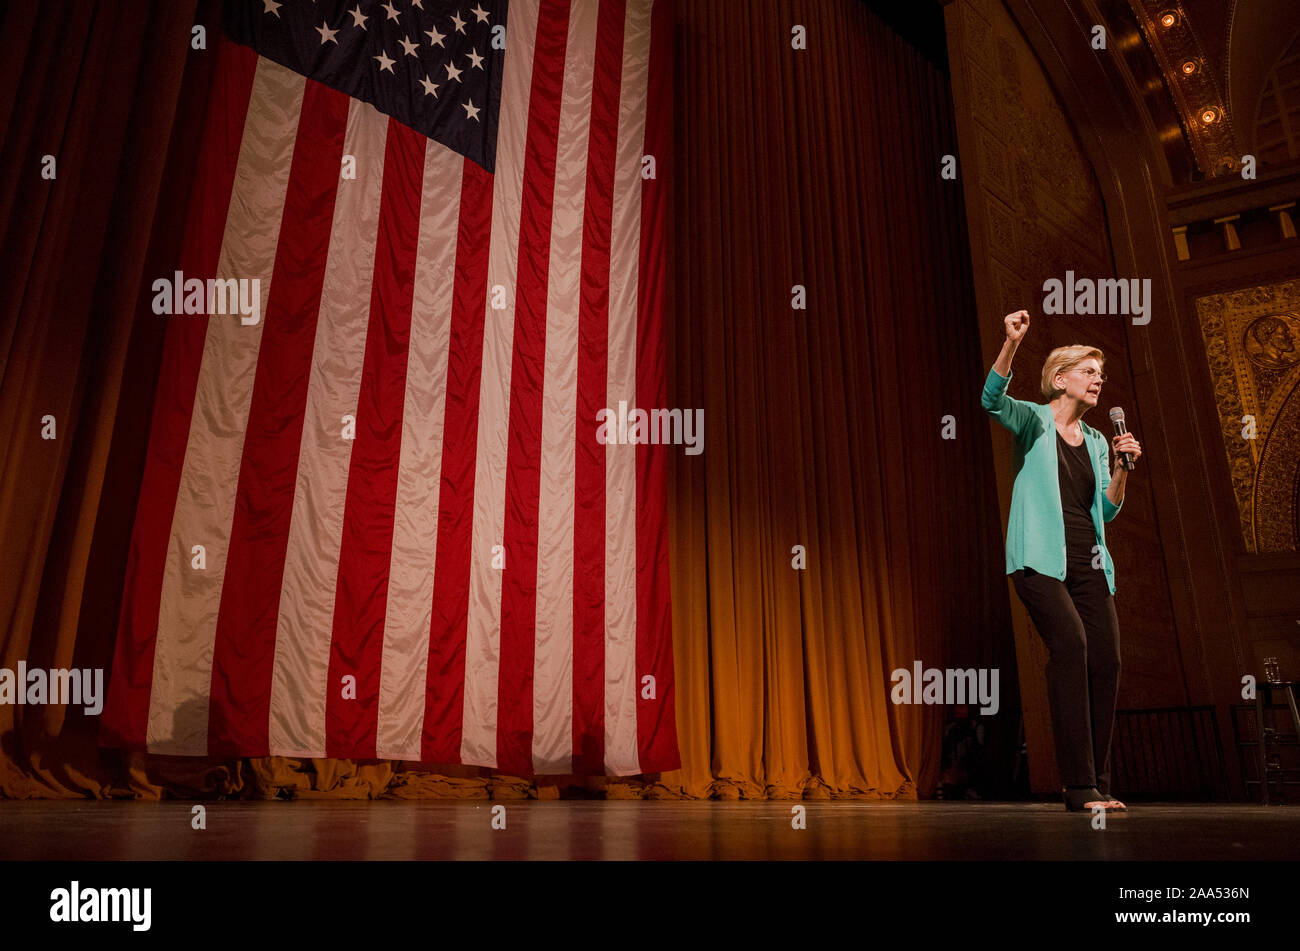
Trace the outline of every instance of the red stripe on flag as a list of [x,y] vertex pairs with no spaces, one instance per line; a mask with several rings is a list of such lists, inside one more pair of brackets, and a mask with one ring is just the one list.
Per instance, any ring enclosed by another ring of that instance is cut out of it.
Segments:
[[577,419],[574,531],[574,582],[573,771],[578,774],[604,775],[606,467],[606,447],[596,441],[596,413],[607,405],[610,244],[624,38],[625,0],[608,0],[599,6],[585,196],[579,326]]
[[498,679],[497,770],[526,776],[532,772],[533,703],[542,413],[545,364],[547,300],[556,163],[568,31],[569,3],[558,2],[542,6],[537,26],[525,152],[512,360],[503,542],[507,559],[502,581],[500,660]]
[[461,756],[466,635],[481,371],[493,200],[493,176],[468,159],[464,160],[457,243],[452,320],[450,332],[437,541],[421,759],[426,762],[459,763]]
[[264,323],[242,458],[214,648],[207,750],[210,756],[268,755],[268,726],[280,598],[315,339],[349,106],[348,96],[307,79],[301,110]]
[[[643,774],[680,768],[675,719],[666,488],[667,454],[684,448],[637,445],[637,718],[639,762]],[[637,405],[643,408],[667,407],[665,322],[667,265],[665,236],[671,232],[670,209],[672,153],[670,104],[671,96],[672,4],[659,0],[652,11],[648,93],[644,153],[655,157],[658,178],[642,182],[638,320]],[[639,679],[648,673],[656,679],[656,698],[643,698]],[[683,415],[693,410],[682,407]]]
[[[380,679],[397,485],[400,463],[406,378],[426,138],[397,121],[389,119],[368,330],[356,416],[356,437],[351,453],[339,562],[326,701],[326,756],[375,758]],[[355,676],[355,698],[344,698],[342,678]]]
[[[123,600],[108,695],[101,723],[101,741],[107,745],[145,749],[162,585],[171,548],[171,527],[180,483],[207,328],[207,319],[183,315],[170,317],[158,379],[148,449],[124,582],[127,595]],[[218,51],[218,62],[186,220],[186,229],[177,264],[186,278],[210,279],[216,272],[258,57],[253,50],[222,39]],[[172,281],[174,274],[145,276],[148,282],[163,276]]]

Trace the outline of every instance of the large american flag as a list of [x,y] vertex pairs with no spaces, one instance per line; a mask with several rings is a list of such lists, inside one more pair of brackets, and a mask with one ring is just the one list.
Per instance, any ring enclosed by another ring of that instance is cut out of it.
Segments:
[[602,407],[664,407],[671,17],[668,0],[241,0],[229,3],[177,272],[152,278],[259,280],[262,313],[256,323],[233,316],[165,316],[167,332],[102,734],[105,744],[182,755],[382,758],[485,766],[516,774],[633,774],[678,768],[670,623],[665,473],[668,445],[601,444],[596,435]]

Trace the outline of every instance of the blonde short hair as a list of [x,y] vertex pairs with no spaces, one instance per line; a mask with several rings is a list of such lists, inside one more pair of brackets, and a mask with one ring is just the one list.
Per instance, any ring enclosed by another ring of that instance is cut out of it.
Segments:
[[1048,402],[1064,391],[1053,386],[1053,379],[1059,373],[1068,372],[1088,358],[1095,358],[1104,367],[1105,358],[1101,350],[1094,347],[1075,344],[1054,349],[1044,361],[1041,380],[1041,392]]

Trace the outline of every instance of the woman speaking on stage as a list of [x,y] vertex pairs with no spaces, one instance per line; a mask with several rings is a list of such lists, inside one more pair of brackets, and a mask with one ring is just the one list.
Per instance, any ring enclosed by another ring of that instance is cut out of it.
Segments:
[[1106,378],[1102,351],[1080,344],[1057,348],[1048,355],[1041,374],[1041,391],[1047,403],[1022,402],[1006,395],[1014,356],[1029,327],[1029,313],[1022,309],[1004,317],[1005,341],[983,387],[982,407],[1014,435],[1014,479],[1006,542],[1006,570],[1049,652],[1046,676],[1054,739],[1066,810],[1121,812],[1126,807],[1110,795],[1110,751],[1116,711],[1120,667],[1118,622],[1114,602],[1114,567],[1105,542],[1105,523],[1113,519],[1122,507],[1128,471],[1120,462],[1122,452],[1137,460],[1142,447],[1130,432],[1113,437],[1116,467],[1110,472],[1107,437],[1081,420],[1097,403]]

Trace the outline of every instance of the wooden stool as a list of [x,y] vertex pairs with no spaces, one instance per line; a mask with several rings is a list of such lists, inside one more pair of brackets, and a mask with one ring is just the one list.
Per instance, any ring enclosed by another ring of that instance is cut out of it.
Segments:
[[1265,711],[1272,708],[1272,690],[1281,690],[1285,693],[1296,730],[1297,739],[1300,740],[1300,712],[1297,708],[1296,687],[1300,685],[1300,681],[1291,680],[1270,682],[1259,678],[1256,684],[1256,705],[1260,777],[1263,805],[1269,805],[1269,773],[1285,774],[1280,766],[1271,770],[1267,764],[1267,744],[1270,739],[1276,739],[1279,735],[1276,730],[1265,726]]

